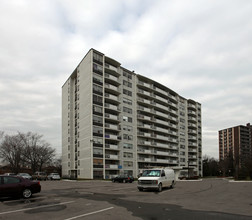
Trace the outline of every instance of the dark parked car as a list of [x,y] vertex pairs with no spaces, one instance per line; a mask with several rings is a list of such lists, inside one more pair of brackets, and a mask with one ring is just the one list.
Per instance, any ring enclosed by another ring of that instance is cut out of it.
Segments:
[[30,198],[34,193],[38,193],[41,191],[41,187],[40,182],[36,181],[32,181],[28,179],[24,179],[24,178],[17,176],[10,176],[0,175],[0,197],[14,197],[21,196],[25,198]]
[[117,176],[113,178],[112,177],[112,182],[121,182],[126,183],[127,182],[131,183],[135,180],[134,179],[132,176],[126,175],[120,175],[118,176]]

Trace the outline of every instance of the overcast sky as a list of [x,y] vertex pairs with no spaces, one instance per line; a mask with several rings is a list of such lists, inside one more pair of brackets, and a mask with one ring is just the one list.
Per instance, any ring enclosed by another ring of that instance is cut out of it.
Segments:
[[91,47],[120,62],[122,66],[163,84],[186,98],[194,99],[202,104],[203,153],[218,159],[218,130],[252,122],[252,1],[248,0],[154,0],[95,0],[1,0],[0,9],[0,130],[13,134],[18,131],[25,132],[31,131],[43,134],[45,139],[61,154],[61,87]]

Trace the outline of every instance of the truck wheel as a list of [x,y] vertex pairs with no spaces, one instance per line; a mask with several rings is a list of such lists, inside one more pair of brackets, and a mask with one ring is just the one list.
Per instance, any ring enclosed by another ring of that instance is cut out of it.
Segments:
[[124,178],[123,183],[126,183],[126,180]]
[[172,183],[170,186],[171,189],[174,188],[175,183],[174,182],[173,180]]
[[162,192],[162,183],[159,183],[158,188],[158,192]]
[[143,188],[138,188],[139,191],[143,191]]

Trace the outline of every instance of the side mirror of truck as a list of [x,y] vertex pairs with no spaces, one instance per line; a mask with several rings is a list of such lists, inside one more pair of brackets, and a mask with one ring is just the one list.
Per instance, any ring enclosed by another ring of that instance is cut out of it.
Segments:
[[165,175],[165,173],[161,173],[161,177],[164,177]]

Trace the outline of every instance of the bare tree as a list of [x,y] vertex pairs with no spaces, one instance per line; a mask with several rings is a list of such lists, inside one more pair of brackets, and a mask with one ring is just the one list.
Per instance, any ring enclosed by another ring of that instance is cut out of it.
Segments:
[[3,140],[0,145],[0,158],[2,158],[4,162],[10,163],[9,164],[13,173],[17,173],[20,171],[22,160],[22,152],[24,148],[24,147],[21,141],[20,142],[20,137],[19,135],[15,135],[11,136],[7,135],[4,136],[2,132],[1,135],[3,136]]
[[54,157],[55,155],[55,149],[51,148],[49,143],[48,143],[42,139],[43,136],[36,133],[33,133],[29,132],[25,134],[19,133],[19,134],[25,147],[23,153],[23,160],[28,164],[29,164],[33,172],[42,170],[43,165],[50,162]]

